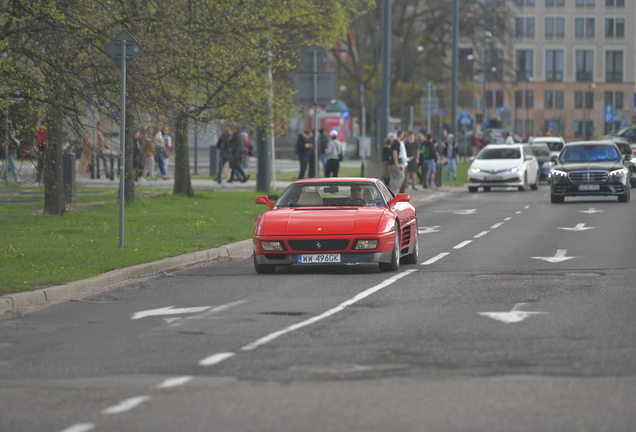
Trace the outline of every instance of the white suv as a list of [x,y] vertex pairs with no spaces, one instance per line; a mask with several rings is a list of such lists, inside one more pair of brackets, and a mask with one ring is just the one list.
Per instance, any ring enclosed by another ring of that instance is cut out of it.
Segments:
[[541,136],[533,138],[532,144],[547,144],[550,149],[550,156],[558,156],[565,144],[565,140],[561,137]]

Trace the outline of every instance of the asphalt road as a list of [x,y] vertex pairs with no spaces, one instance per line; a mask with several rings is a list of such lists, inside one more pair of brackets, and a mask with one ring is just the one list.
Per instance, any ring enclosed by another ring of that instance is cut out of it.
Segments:
[[256,275],[250,256],[223,259],[150,278],[135,280],[92,296],[34,311],[21,317],[0,322],[0,430],[5,431],[350,431],[634,431],[636,422],[636,262],[634,258],[634,202],[618,203],[615,198],[571,199],[560,205],[550,204],[547,185],[536,191],[496,191],[476,194],[462,193],[419,206],[420,264],[401,267],[395,274],[380,273],[375,264],[340,267],[298,266],[278,269],[274,275]]

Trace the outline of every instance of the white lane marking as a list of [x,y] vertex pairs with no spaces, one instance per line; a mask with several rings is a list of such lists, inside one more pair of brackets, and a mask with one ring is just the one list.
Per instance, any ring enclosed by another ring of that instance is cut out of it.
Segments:
[[478,238],[482,237],[490,232],[491,231],[486,230],[474,236],[474,238]]
[[117,414],[125,412],[130,410],[151,399],[150,396],[138,396],[136,397],[130,398],[122,401],[117,405],[108,408],[102,411],[102,414]]
[[466,209],[462,210],[453,210],[435,211],[438,213],[451,213],[461,215],[468,215],[475,214],[477,211],[477,209]]
[[531,206],[528,205],[523,208],[526,209],[527,209]]
[[440,228],[440,226],[434,226],[430,227],[418,227],[418,234],[425,234],[439,232],[438,228]]
[[423,265],[428,265],[432,264],[437,261],[446,256],[450,254],[448,253],[441,253],[436,256],[420,264]]
[[235,353],[231,352],[224,352],[220,353],[214,354],[199,361],[199,365],[202,366],[212,366],[222,362],[223,361],[235,355]]
[[468,240],[463,242],[462,242],[457,245],[452,248],[454,249],[460,249],[469,244],[473,241],[472,240]]
[[545,312],[535,312],[521,311],[517,309],[526,303],[519,303],[514,306],[512,310],[508,312],[481,312],[477,314],[484,316],[506,323],[513,323],[520,322],[533,315],[544,314],[548,314]]
[[508,221],[512,219],[511,217],[508,217],[504,219],[504,221]]
[[497,223],[490,227],[491,229],[495,229],[503,225],[504,223],[505,222],[501,222]]
[[183,376],[181,377],[169,378],[165,380],[160,384],[156,387],[159,388],[170,388],[186,384],[188,382],[194,378],[191,376]]
[[405,271],[390,278],[373,287],[370,288],[358,294],[352,298],[329,310],[321,314],[299,323],[294,324],[284,329],[272,333],[251,343],[240,348],[243,351],[248,351],[270,342],[279,337],[322,320],[339,312],[376,292],[392,284],[407,275],[417,270],[414,269]]
[[205,313],[198,315],[185,318],[188,319],[204,319],[212,315],[229,309],[248,302],[245,300],[241,300],[233,302],[219,306],[218,306]]
[[585,223],[581,223],[572,228],[566,227],[561,227],[558,229],[573,231],[582,231],[591,229],[595,229],[595,227],[585,227]]
[[514,214],[521,214],[522,212],[523,211],[519,211]]
[[579,211],[582,213],[591,214],[596,213],[603,212],[603,210],[596,210],[595,206],[588,209],[589,210]]
[[69,427],[61,431],[62,432],[85,432],[90,430],[94,428],[95,426],[94,424],[90,423],[82,423],[80,424],[76,424]]
[[197,307],[185,308],[181,308],[175,309],[175,306],[170,306],[168,307],[137,312],[132,316],[133,320],[139,319],[151,316],[167,315],[171,315],[186,314],[193,313],[202,312],[212,307],[210,306]]
[[575,258],[577,257],[570,257],[566,256],[567,250],[568,249],[559,249],[553,257],[532,257],[530,258],[544,260],[548,262],[555,263],[557,263],[571,259]]

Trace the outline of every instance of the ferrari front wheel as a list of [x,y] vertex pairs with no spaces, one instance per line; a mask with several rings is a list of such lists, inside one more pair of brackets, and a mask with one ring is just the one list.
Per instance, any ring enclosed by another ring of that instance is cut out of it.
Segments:
[[380,270],[384,272],[391,271],[396,271],[399,269],[400,261],[400,246],[399,229],[396,223],[394,230],[395,230],[394,239],[394,244],[391,261],[387,263],[381,262],[379,265]]
[[256,254],[253,255],[254,263],[254,267],[256,272],[260,274],[271,274],[275,272],[276,265],[264,264],[258,264],[256,261]]

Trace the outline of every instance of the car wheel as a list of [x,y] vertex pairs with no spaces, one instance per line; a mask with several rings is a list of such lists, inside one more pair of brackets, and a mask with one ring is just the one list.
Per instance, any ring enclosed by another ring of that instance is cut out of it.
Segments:
[[627,189],[625,193],[621,195],[618,196],[618,201],[621,202],[627,202],[630,200],[630,196],[631,194],[630,189]]
[[485,192],[489,192],[491,189],[491,187],[490,186],[487,186],[483,187],[483,188]]
[[476,193],[478,191],[478,187],[475,187],[469,186],[468,189],[470,193]]
[[559,196],[552,194],[550,195],[551,199],[551,203],[562,203],[564,202],[564,198],[563,196]]
[[527,189],[528,182],[527,181],[527,172],[524,176],[524,181],[522,186],[518,186],[518,190],[521,191],[523,191]]
[[534,184],[530,186],[532,190],[537,190],[539,186],[539,180],[540,176],[539,172],[537,172],[536,179]]
[[388,263],[379,263],[379,267],[381,271],[385,272],[390,271],[396,271],[399,269],[400,261],[400,245],[399,228],[396,223],[394,230],[395,229],[394,247],[392,253],[392,260]]
[[256,260],[256,256],[254,253],[253,257],[254,261],[254,267],[256,272],[260,274],[271,274],[275,272],[276,265],[262,264],[257,264]]
[[415,228],[416,230],[414,238],[414,242],[412,252],[402,258],[402,263],[405,264],[416,264],[418,263],[419,255],[419,236],[417,232],[417,222],[416,220]]

